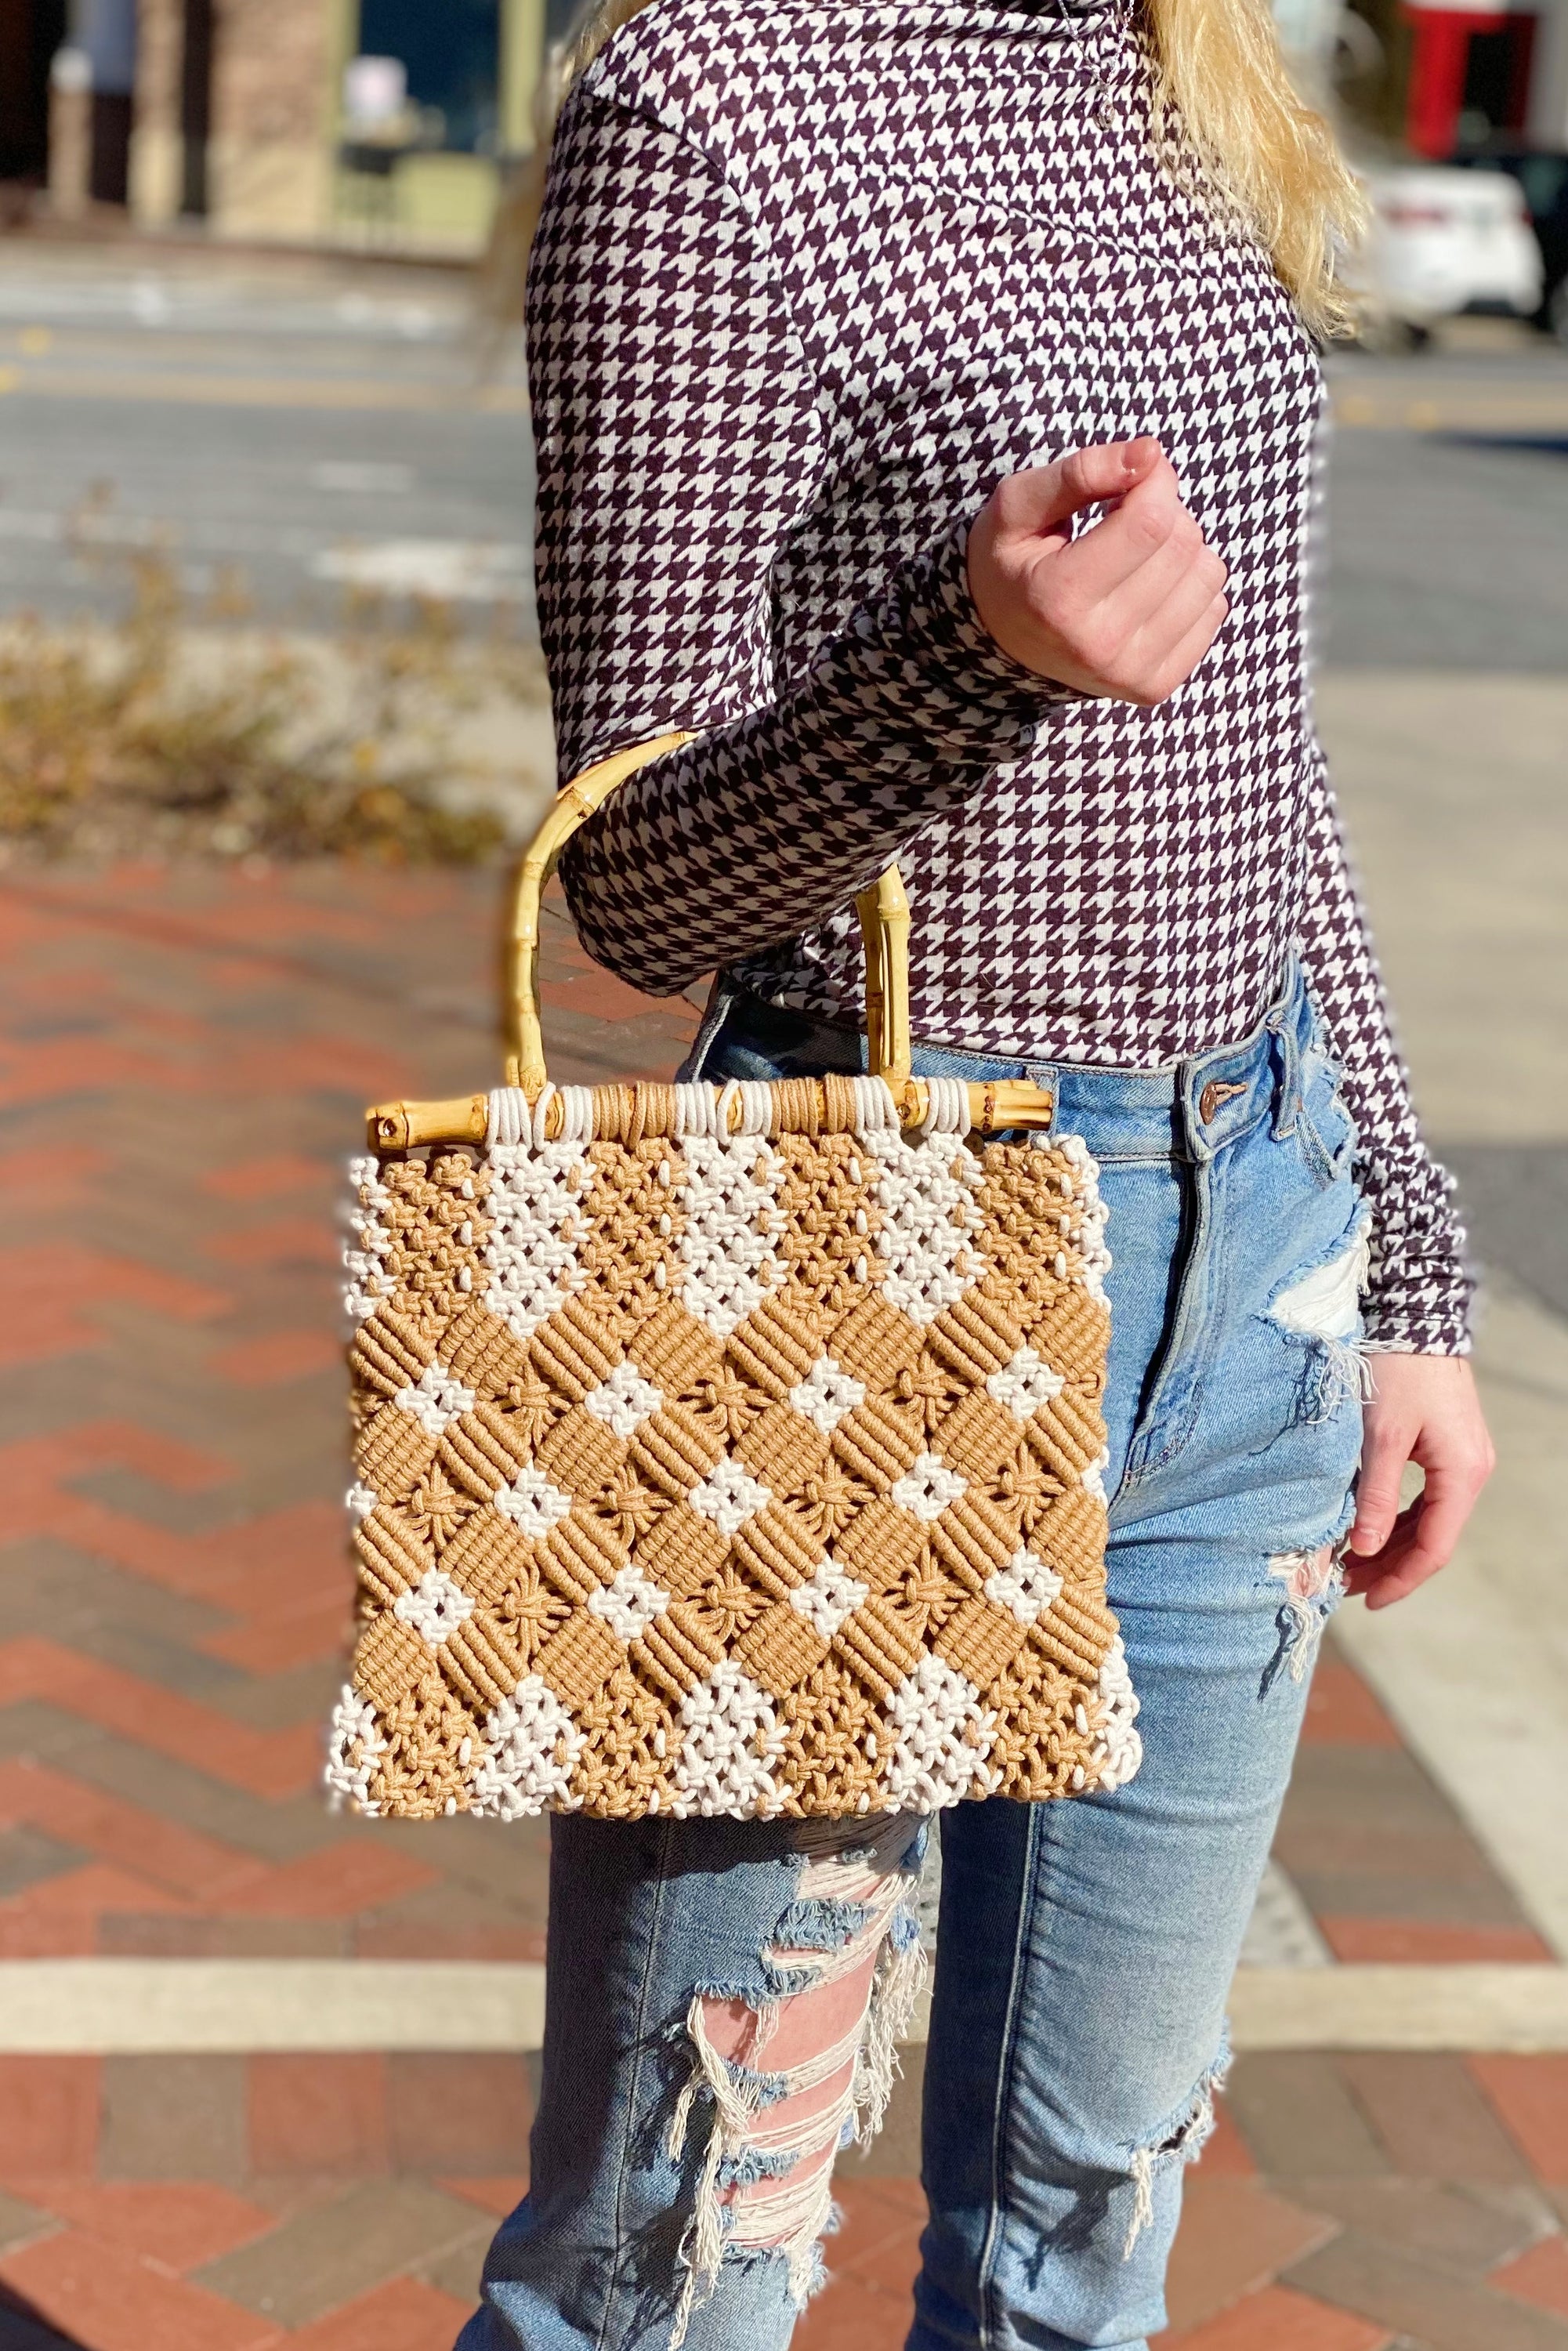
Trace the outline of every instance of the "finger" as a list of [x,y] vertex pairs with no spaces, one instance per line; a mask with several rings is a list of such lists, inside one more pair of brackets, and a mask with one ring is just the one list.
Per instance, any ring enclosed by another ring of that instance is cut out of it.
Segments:
[[1081,449],[1060,461],[1058,497],[1070,502],[1061,508],[1064,514],[1076,513],[1090,505],[1125,499],[1153,486],[1166,484],[1176,489],[1175,476],[1158,440],[1149,435],[1130,441]]
[[1351,1552],[1364,1558],[1380,1553],[1393,1531],[1398,1515],[1401,1481],[1416,1430],[1406,1424],[1378,1414],[1375,1404],[1367,1411],[1356,1499],[1356,1515],[1348,1539]]
[[1195,526],[1190,533],[1177,533],[1167,547],[1123,583],[1095,614],[1095,627],[1104,629],[1111,643],[1123,643],[1144,665],[1164,667],[1190,632],[1196,629],[1225,590],[1228,574],[1222,560],[1205,546]]
[[1087,506],[1124,497],[1147,479],[1170,470],[1157,441],[1148,436],[1135,441],[1104,444],[1076,451],[1049,465],[1030,468],[1005,479],[998,487],[994,500],[999,524],[1006,532],[1043,535]]
[[1400,1563],[1415,1541],[1415,1522],[1418,1514],[1418,1499],[1400,1511],[1386,1541],[1375,1556],[1361,1557],[1346,1549],[1341,1562],[1345,1592],[1352,1595],[1369,1593],[1389,1573]]
[[[1097,526],[1061,553],[1054,578],[1058,593],[1069,591],[1091,603],[1096,626],[1105,629],[1113,643],[1126,641],[1155,615],[1166,600],[1207,554],[1200,531],[1178,503],[1166,511],[1156,506],[1148,507],[1124,531],[1117,517]],[[1221,582],[1215,578],[1208,592],[1215,592]],[[1147,540],[1146,549],[1137,544],[1140,536]]]
[[1427,1468],[1424,1489],[1410,1511],[1406,1542],[1388,1581],[1399,1587],[1385,1594],[1382,1581],[1369,1599],[1380,1606],[1411,1590],[1449,1563],[1486,1477],[1480,1464],[1434,1464]]
[[1394,1604],[1408,1596],[1437,1572],[1435,1567],[1419,1563],[1419,1554],[1412,1554],[1406,1563],[1385,1574],[1379,1575],[1365,1592],[1364,1605],[1369,1612],[1375,1612]]
[[1163,466],[1136,486],[1108,516],[1058,553],[1052,571],[1053,593],[1073,595],[1087,609],[1101,605],[1150,562],[1163,555],[1191,520],[1180,500],[1178,485],[1168,466]]
[[1368,1609],[1381,1609],[1409,1594],[1448,1564],[1468,1513],[1468,1505],[1456,1511],[1446,1510],[1439,1501],[1429,1502],[1425,1492],[1410,1509],[1407,1525],[1399,1526],[1375,1565],[1365,1595]]
[[1190,677],[1202,662],[1228,616],[1229,605],[1226,596],[1216,596],[1197,622],[1139,685],[1124,696],[1140,706],[1151,707],[1165,700]]
[[1429,1468],[1422,1494],[1399,1516],[1391,1537],[1375,1562],[1368,1562],[1366,1591],[1368,1607],[1382,1608],[1408,1594],[1449,1563],[1486,1476],[1479,1464]]
[[1346,1549],[1342,1561],[1347,1592],[1370,1591],[1379,1580],[1400,1563],[1414,1545],[1420,1502],[1420,1496],[1399,1511],[1384,1543],[1375,1554],[1361,1555]]

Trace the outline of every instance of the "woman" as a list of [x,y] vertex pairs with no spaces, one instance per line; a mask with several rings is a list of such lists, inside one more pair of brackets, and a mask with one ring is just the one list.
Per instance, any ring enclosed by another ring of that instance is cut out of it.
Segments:
[[[578,837],[562,867],[574,917],[593,955],[641,988],[669,993],[719,971],[690,1073],[765,1078],[862,1066],[853,895],[896,856],[913,899],[916,1071],[1037,1078],[1098,1159],[1111,1214],[1110,1587],[1142,1705],[1143,1765],[1126,1786],[1066,1803],[968,1802],[944,1816],[939,1959],[925,2065],[926,2231],[910,2348],[1141,2346],[1158,2327],[1183,2168],[1209,2128],[1227,1990],[1279,1808],[1347,1525],[1351,1586],[1385,1606],[1444,1564],[1490,1461],[1468,1365],[1461,1238],[1409,1108],[1312,726],[1302,644],[1303,561],[1322,386],[1313,339],[1343,321],[1330,261],[1358,205],[1325,130],[1291,98],[1258,0],[664,0],[590,29],[557,131],[528,294],[538,462],[538,585],[564,774],[674,727],[695,738],[641,772]],[[868,1824],[556,1821],[544,2083],[529,2199],[499,2232],[463,2351],[779,2351],[813,2278],[837,2144],[875,2122],[915,1964],[909,1907],[923,1825],[898,1816]],[[1406,1460],[1427,1470],[1424,1499],[1397,1513]]]

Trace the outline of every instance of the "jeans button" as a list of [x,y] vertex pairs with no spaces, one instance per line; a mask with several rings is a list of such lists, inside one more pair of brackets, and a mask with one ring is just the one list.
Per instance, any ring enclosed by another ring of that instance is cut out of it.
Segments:
[[1200,1120],[1207,1124],[1212,1120],[1220,1105],[1226,1101],[1247,1092],[1249,1088],[1243,1083],[1211,1081],[1205,1085],[1198,1101],[1198,1110]]

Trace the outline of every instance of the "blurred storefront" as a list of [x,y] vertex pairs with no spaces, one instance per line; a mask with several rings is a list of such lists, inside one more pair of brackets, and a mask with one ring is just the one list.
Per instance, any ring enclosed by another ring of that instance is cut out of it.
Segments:
[[[214,235],[460,254],[482,244],[502,172],[528,145],[531,99],[545,41],[563,30],[571,0],[0,0],[0,182],[39,184],[69,161],[58,209],[120,204],[144,226],[201,219]],[[1316,95],[1337,84],[1341,102],[1369,130],[1425,157],[1507,135],[1549,148],[1568,147],[1568,0],[1275,0],[1282,35]]]
[[0,182],[24,184],[41,182],[47,169],[51,61],[67,30],[66,0],[0,0]]
[[74,152],[86,140],[91,199],[123,205],[144,226],[200,219],[218,237],[380,246],[417,252],[471,251],[483,241],[501,173],[528,144],[531,99],[545,37],[547,0],[0,0],[0,180],[38,183],[49,176],[52,60],[56,144],[67,128]]
[[1440,161],[1462,148],[1505,141],[1560,150],[1568,146],[1568,0],[1275,0],[1282,27],[1309,17],[1326,28],[1338,98],[1354,122],[1419,157]]
[[1547,145],[1562,145],[1568,137],[1568,9],[1562,0],[1544,0],[1531,8],[1504,0],[1424,0],[1403,10],[1412,33],[1405,127],[1413,152],[1434,160],[1500,133],[1526,134]]

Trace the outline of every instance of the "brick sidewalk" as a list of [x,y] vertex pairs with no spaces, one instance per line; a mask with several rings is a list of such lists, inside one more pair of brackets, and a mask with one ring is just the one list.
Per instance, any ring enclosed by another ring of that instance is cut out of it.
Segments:
[[[531,2068],[517,2059],[261,2058],[0,2060],[0,2351],[266,2351],[285,2344],[319,2351],[446,2351],[472,2301],[489,2230],[523,2188]],[[1246,2056],[1237,2063],[1217,2136],[1193,2176],[1172,2274],[1170,2351],[1568,2351],[1568,2058]],[[900,2351],[923,2207],[912,2163],[919,2083],[906,2079],[885,2140],[841,2172],[844,2226],[829,2248],[832,2282],[799,2330],[799,2351]]]
[[[1173,2325],[1159,2351],[1568,2351],[1568,2246],[1559,2231],[1568,2213],[1568,2060],[1292,2055],[1238,2060],[1215,2136],[1189,2182],[1168,2291]],[[923,2208],[913,2178],[860,2177],[844,2170],[845,2229],[828,2251],[835,2279],[798,2333],[798,2351],[901,2351]]]
[[[338,1504],[344,1480],[334,1228],[340,1167],[371,1096],[458,1093],[492,1081],[493,878],[319,870],[258,875],[146,868],[114,874],[14,872],[0,880],[5,1021],[0,1460],[9,1500],[0,1591],[0,1955],[542,1957],[544,1837],[526,1825],[364,1823],[329,1817],[316,1795],[322,1717],[340,1677],[350,1590]],[[231,2351],[287,2339],[325,2351],[445,2351],[487,2231],[524,2164],[530,2079],[522,2059],[0,2059],[0,2280],[87,2351]],[[1568,2177],[1560,2061],[1245,2059],[1227,2134],[1197,2178],[1173,2307],[1204,2351],[1364,2351],[1393,2340],[1440,2351],[1568,2350],[1568,2252],[1544,2231]],[[1324,1959],[1433,1960],[1549,1958],[1492,1865],[1343,1659],[1326,1659],[1276,1855]],[[919,2211],[907,2112],[870,2176],[850,2178],[839,2272],[800,2341],[892,2351]],[[585,963],[557,909],[547,929],[546,1005],[563,1078],[669,1073],[695,1016],[637,998]],[[59,2339],[0,2314],[3,2351]]]

